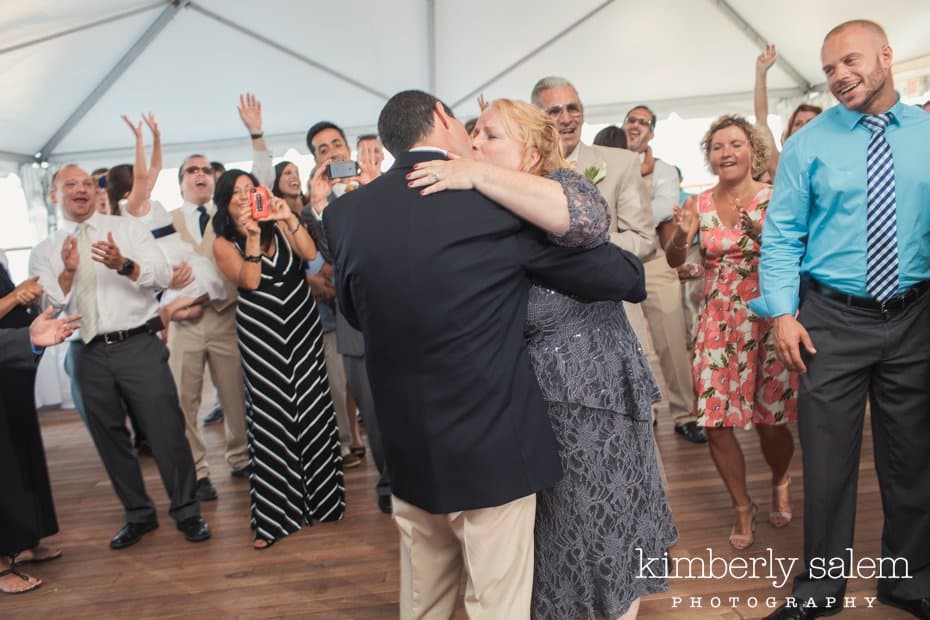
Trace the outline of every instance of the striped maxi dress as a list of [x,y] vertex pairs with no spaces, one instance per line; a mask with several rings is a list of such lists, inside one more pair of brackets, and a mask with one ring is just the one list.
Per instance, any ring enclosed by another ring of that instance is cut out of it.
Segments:
[[256,537],[271,542],[296,531],[313,520],[332,521],[342,519],[345,506],[343,473],[336,419],[328,385],[324,359],[322,332],[315,303],[304,277],[302,262],[276,227],[274,256],[262,256],[260,285],[255,291],[240,289],[237,311],[237,332],[248,399],[246,421],[250,459],[253,469],[251,476],[251,525]]

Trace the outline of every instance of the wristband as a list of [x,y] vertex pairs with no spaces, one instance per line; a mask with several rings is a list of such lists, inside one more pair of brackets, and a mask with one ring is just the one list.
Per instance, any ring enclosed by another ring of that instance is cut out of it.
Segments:
[[261,261],[261,255],[250,255],[244,254],[243,257],[245,261],[255,263],[260,263]]
[[250,137],[254,140],[259,139],[263,137],[263,132],[259,132],[257,133],[250,133]]

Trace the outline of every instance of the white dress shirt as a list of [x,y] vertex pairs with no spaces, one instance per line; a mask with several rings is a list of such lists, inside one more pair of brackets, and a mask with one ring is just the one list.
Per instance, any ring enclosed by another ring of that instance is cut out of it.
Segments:
[[[673,209],[678,206],[679,193],[680,192],[678,174],[674,167],[659,159],[655,159],[655,164],[652,176],[652,189],[653,197],[651,205],[653,216],[657,226],[663,222],[673,217]],[[639,154],[640,162],[644,160],[645,154]]]
[[[93,262],[96,274],[97,290],[98,334],[138,327],[158,314],[159,305],[155,297],[155,290],[168,288],[173,272],[148,229],[132,218],[104,215],[95,212],[87,221],[92,242],[105,241],[110,233],[122,255],[135,261],[139,267],[139,276],[136,282],[97,261]],[[63,219],[61,229],[35,246],[30,254],[29,269],[30,276],[39,276],[39,283],[44,290],[46,304],[54,307],[56,311],[77,312],[73,283],[67,295],[61,291],[58,278],[64,269],[61,251],[65,238],[76,233],[77,223]]]
[[[180,208],[184,217],[188,230],[198,245],[202,242],[203,237],[200,228],[200,212],[197,205],[185,201]],[[216,211],[216,207],[213,201],[211,200],[204,204],[208,217],[212,218]],[[212,222],[208,219],[207,226],[211,226]]]

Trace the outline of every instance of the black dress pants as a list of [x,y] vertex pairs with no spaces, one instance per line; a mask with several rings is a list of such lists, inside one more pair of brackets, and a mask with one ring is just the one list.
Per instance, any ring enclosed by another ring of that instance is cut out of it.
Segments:
[[[806,570],[794,580],[793,596],[823,604],[828,596],[842,601],[848,574],[863,578],[878,577],[879,591],[911,600],[930,595],[930,291],[899,312],[887,314],[874,310],[852,307],[810,290],[802,304],[798,319],[809,333],[817,354],[804,356],[808,373],[801,375],[799,398],[799,432],[803,455],[804,489],[804,555]],[[848,561],[853,542],[862,431],[867,397],[870,405],[876,471],[881,491],[884,520],[880,566],[865,573]]]
[[149,440],[158,469],[171,503],[169,514],[178,521],[200,514],[199,504],[195,497],[195,470],[190,448],[185,436],[185,420],[180,408],[175,384],[167,364],[168,352],[162,341],[153,334],[146,333],[133,336],[119,343],[109,344],[98,341],[85,345],[77,356],[76,373],[84,400],[90,432],[116,493],[124,505],[126,522],[143,522],[155,519],[155,507],[145,490],[141,471],[126,428],[124,403],[136,414],[138,423]]

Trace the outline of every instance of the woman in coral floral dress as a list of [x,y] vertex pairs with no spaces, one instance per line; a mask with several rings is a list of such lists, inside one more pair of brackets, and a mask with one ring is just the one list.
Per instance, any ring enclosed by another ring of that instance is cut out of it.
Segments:
[[698,424],[707,427],[711,454],[732,498],[737,515],[729,540],[738,551],[752,545],[757,508],[747,491],[744,456],[732,428],[755,426],[766,461],[772,472],[772,504],[768,519],[774,527],[784,527],[792,520],[788,469],[793,453],[793,438],[784,423],[797,417],[797,375],[789,372],[776,356],[771,334],[772,320],[760,317],[750,310],[747,303],[760,295],[758,268],[762,224],[772,188],[753,179],[766,168],[767,142],[744,118],[727,115],[714,122],[701,143],[709,166],[718,177],[718,185],[698,196],[690,198],[676,218],[677,228],[666,249],[669,265],[676,266],[683,262],[694,235],[699,234],[705,272],[704,298],[693,350],[693,376],[697,402]]

